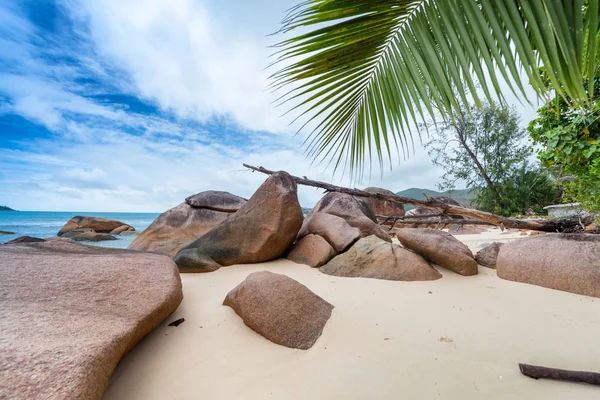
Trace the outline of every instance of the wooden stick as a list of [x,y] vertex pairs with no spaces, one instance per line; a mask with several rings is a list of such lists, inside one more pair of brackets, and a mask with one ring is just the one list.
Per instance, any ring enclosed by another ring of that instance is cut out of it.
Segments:
[[587,383],[593,385],[600,385],[600,373],[580,371],[574,371],[551,368],[547,367],[524,364],[520,363],[519,368],[522,374],[535,379],[548,379],[583,383]]
[[[447,204],[433,198],[429,198],[425,201],[394,195],[386,195],[378,193],[370,193],[362,190],[347,188],[319,181],[311,180],[305,177],[302,178],[290,175],[294,179],[297,184],[325,189],[328,192],[340,192],[359,197],[368,197],[375,198],[382,201],[389,201],[400,204],[408,204],[426,208],[442,210],[446,214],[460,215],[474,219],[488,222],[501,228],[501,229],[508,228],[525,229],[552,232],[563,231],[567,229],[572,229],[580,223],[569,218],[561,219],[517,219],[504,217],[478,210]],[[260,167],[243,164],[246,168],[269,175],[273,174],[278,171],[273,171]],[[587,225],[592,223],[594,218],[591,216],[583,222]]]

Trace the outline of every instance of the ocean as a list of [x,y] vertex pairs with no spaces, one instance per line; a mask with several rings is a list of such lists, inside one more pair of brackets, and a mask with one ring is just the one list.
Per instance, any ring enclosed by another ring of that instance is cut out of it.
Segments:
[[[2,211],[0,214],[0,231],[16,232],[10,235],[0,234],[0,244],[22,236],[30,236],[39,238],[54,237],[65,223],[71,218],[78,215],[98,217],[117,220],[133,226],[139,233],[147,228],[160,213],[129,213],[107,212],[54,212],[22,211]],[[116,236],[118,240],[94,242],[81,242],[87,244],[91,244],[99,246],[118,248],[126,248],[136,236],[128,235],[126,236]]]

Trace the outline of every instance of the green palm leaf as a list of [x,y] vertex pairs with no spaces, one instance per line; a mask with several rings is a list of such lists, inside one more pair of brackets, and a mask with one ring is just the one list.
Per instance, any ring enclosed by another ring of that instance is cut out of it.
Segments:
[[[294,100],[301,116],[311,128],[307,141],[309,155],[319,161],[331,159],[337,167],[348,166],[351,172],[362,172],[367,161],[371,166],[374,156],[382,169],[385,159],[391,160],[393,151],[406,151],[413,138],[411,127],[437,112],[450,118],[472,99],[477,105],[481,104],[480,94],[488,101],[503,100],[502,83],[506,82],[512,91],[526,99],[522,76],[543,97],[550,86],[580,107],[587,107],[591,94],[587,92],[585,82],[593,76],[598,67],[598,0],[398,0],[388,1],[366,0],[306,0],[292,9],[284,21],[283,33],[300,28],[308,31],[280,42],[276,64],[285,65],[272,75],[272,86],[279,90],[294,85],[280,98],[283,102]],[[545,77],[539,70],[543,65]]]

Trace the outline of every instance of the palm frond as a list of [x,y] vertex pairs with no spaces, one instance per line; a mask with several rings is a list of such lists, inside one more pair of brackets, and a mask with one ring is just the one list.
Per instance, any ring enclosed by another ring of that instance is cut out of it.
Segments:
[[[480,94],[488,101],[503,100],[502,83],[507,83],[510,90],[526,100],[523,76],[541,97],[548,89],[547,80],[558,93],[579,106],[586,107],[590,97],[584,82],[593,77],[598,67],[598,0],[305,0],[292,9],[284,21],[282,32],[287,33],[300,28],[308,31],[280,42],[275,64],[284,65],[272,75],[272,87],[278,90],[294,85],[280,98],[283,102],[294,100],[305,125],[313,126],[307,140],[307,154],[318,160],[332,160],[337,168],[345,163],[352,173],[363,171],[366,163],[371,164],[374,156],[382,169],[386,158],[391,161],[393,149],[405,151],[413,136],[411,127],[433,115],[435,110],[450,117],[460,110],[460,104],[481,104]],[[540,73],[542,65],[547,81]]]

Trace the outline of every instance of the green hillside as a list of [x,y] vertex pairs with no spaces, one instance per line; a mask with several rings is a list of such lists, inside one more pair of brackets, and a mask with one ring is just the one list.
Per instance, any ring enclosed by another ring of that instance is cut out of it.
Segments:
[[6,206],[0,206],[0,211],[16,211]]
[[[471,189],[462,189],[454,190],[450,192],[441,192],[429,189],[414,188],[410,188],[396,193],[399,197],[400,196],[411,198],[419,200],[424,200],[425,198],[423,194],[425,194],[430,197],[444,196],[448,196],[459,202],[461,204],[465,206],[470,206],[471,202],[474,197],[473,190]],[[407,211],[416,207],[408,205],[405,205],[405,210]]]

